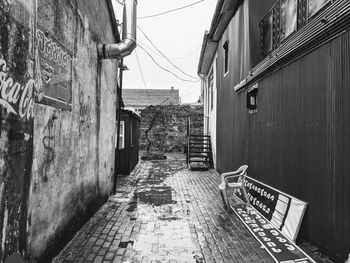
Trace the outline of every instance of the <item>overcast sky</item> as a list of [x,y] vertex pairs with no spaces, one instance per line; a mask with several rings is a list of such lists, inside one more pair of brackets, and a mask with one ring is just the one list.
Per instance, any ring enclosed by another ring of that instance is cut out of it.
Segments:
[[[217,0],[205,0],[199,3],[181,10],[150,18],[146,18],[142,19],[141,17],[148,16],[179,8],[200,1],[198,0],[138,0],[138,25],[158,49],[178,67],[183,73],[170,64],[166,59],[161,56],[139,29],[137,32],[137,41],[153,58],[162,67],[172,72],[182,79],[194,81],[195,82],[184,81],[180,80],[171,74],[161,69],[154,63],[150,57],[141,47],[137,47],[131,55],[124,59],[124,63],[130,70],[124,71],[123,82],[123,89],[136,88],[159,89],[169,89],[173,87],[180,90],[181,101],[185,103],[198,101],[200,93],[200,82],[197,74],[197,70],[199,58],[204,31],[209,29]],[[116,4],[115,8],[117,19],[122,20],[121,14],[122,6],[115,0]],[[140,71],[137,61],[138,56],[141,69]],[[145,83],[142,79],[141,70],[144,77]]]

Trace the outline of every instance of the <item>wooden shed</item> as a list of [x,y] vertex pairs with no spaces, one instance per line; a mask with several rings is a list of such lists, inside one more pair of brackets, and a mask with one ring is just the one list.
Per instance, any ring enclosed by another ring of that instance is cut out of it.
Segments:
[[[116,171],[118,175],[128,175],[134,168],[137,164],[139,159],[139,142],[140,116],[132,111],[126,110],[121,110],[120,129],[119,144],[119,148],[117,151],[117,140],[115,140],[115,163]],[[118,125],[118,122],[115,123]]]

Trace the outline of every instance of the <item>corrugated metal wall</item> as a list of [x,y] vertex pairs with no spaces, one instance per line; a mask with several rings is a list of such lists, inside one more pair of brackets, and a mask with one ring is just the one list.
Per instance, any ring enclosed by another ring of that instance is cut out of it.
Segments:
[[330,191],[333,195],[333,204],[331,205],[333,213],[332,218],[333,228],[337,253],[350,253],[350,157],[350,109],[350,95],[349,91],[350,87],[350,32],[347,32],[331,43],[331,56],[334,57],[333,77],[333,81],[335,89],[334,101],[335,105],[334,128],[334,164],[332,176],[334,180],[334,186]]
[[[249,34],[247,32],[249,25],[249,1],[244,1],[237,11],[236,15],[232,19],[219,43],[218,48],[216,77],[217,97],[217,169],[220,171],[227,171],[236,168],[234,163],[242,163],[244,160],[244,152],[247,145],[243,139],[246,135],[244,120],[245,112],[235,110],[236,107],[241,108],[245,108],[245,102],[234,96],[233,87],[235,84],[239,83],[242,78],[247,75],[251,67],[250,46]],[[224,51],[223,46],[227,40],[229,43],[229,60],[228,73],[224,75]],[[240,136],[232,136],[232,132]]]
[[[350,33],[345,33],[307,55],[259,81],[257,114],[249,114],[246,105],[246,92],[237,93],[233,91],[233,78],[222,79],[222,66],[218,66],[218,170],[225,171],[236,168],[246,162],[249,166],[249,175],[305,201],[309,203],[302,227],[300,237],[305,238],[339,261],[343,261],[350,251],[350,159],[349,121],[350,105],[349,83],[350,69]],[[218,64],[222,65],[223,57],[219,54]]]

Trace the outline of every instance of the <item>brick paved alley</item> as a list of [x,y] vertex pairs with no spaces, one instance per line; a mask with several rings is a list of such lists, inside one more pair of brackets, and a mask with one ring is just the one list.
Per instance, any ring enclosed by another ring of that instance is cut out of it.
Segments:
[[173,154],[163,161],[141,161],[131,175],[120,180],[117,187],[117,194],[111,197],[95,215],[81,230],[58,256],[53,261],[54,263],[65,262],[228,262],[273,262],[234,214],[229,214],[225,212],[218,189],[219,177],[215,171],[196,172],[188,170],[185,161],[185,155]]

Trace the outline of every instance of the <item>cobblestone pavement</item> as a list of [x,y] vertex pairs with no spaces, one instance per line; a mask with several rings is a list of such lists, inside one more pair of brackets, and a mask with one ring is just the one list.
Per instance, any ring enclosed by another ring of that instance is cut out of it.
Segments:
[[219,182],[219,176],[214,170],[202,172],[195,172],[187,169],[184,155],[168,155],[167,160],[157,161],[141,161],[131,175],[119,180],[117,188],[117,194],[111,197],[87,224],[83,227],[66,247],[53,261],[54,263],[65,262],[181,262],[273,262],[272,260],[234,214],[225,213],[218,188]]

